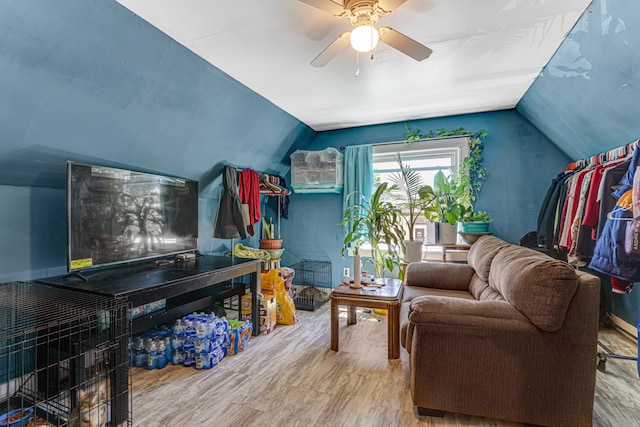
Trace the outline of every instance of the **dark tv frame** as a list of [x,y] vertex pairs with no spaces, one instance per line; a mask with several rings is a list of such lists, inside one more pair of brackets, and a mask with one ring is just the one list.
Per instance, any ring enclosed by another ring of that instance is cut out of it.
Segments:
[[[198,181],[168,175],[164,175],[148,172],[144,172],[116,167],[67,161],[67,210],[66,214],[67,236],[67,271],[73,275],[77,275],[82,278],[80,274],[82,271],[98,269],[106,267],[128,264],[147,260],[164,258],[174,256],[181,253],[193,252],[198,250],[198,224],[199,196]],[[193,214],[196,227],[194,237],[194,244],[186,248],[165,251],[153,252],[129,258],[124,258],[107,262],[102,262],[95,264],[85,265],[81,263],[77,266],[73,266],[74,261],[80,261],[83,259],[75,260],[72,259],[72,239],[73,227],[72,220],[74,217],[72,213],[73,196],[72,191],[72,182],[73,178],[72,171],[74,167],[97,168],[102,169],[106,172],[111,171],[118,173],[149,177],[166,183],[175,182],[182,183],[191,187],[194,191],[195,205]]]

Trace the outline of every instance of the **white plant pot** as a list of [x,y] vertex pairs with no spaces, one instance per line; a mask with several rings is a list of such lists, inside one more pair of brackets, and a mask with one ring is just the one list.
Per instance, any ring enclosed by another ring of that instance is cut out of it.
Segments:
[[440,239],[439,243],[444,244],[455,244],[457,241],[457,234],[456,227],[448,223],[440,222],[439,225],[439,233]]
[[419,262],[422,260],[423,240],[405,240],[404,242],[406,247],[405,260],[407,263],[414,262]]

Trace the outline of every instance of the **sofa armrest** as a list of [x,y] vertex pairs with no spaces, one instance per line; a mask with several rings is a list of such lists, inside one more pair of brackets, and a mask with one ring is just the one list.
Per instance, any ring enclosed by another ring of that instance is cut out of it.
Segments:
[[408,319],[412,323],[426,323],[434,325],[443,325],[465,327],[478,327],[484,330],[498,329],[523,332],[536,330],[535,326],[521,313],[508,302],[491,300],[481,301],[441,296],[423,296],[414,298],[410,303]]
[[474,269],[467,264],[449,263],[412,262],[407,266],[406,277],[406,284],[409,286],[414,286],[453,290],[468,290],[471,279],[475,272]]

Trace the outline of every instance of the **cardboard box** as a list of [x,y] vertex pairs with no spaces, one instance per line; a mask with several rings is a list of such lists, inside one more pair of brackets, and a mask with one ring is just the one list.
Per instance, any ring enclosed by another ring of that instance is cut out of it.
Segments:
[[[260,318],[259,323],[260,333],[268,334],[274,330],[277,322],[277,308],[275,296],[271,294],[261,294],[260,299],[260,307],[259,314]],[[241,296],[241,320],[251,320],[256,328],[255,323],[252,319],[251,293]]]

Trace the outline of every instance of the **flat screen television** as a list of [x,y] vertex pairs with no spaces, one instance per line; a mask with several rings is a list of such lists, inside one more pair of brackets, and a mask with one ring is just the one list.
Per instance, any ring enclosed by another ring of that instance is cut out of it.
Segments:
[[68,245],[68,270],[71,272],[194,251],[198,248],[198,181],[100,166],[67,162],[67,223]]

